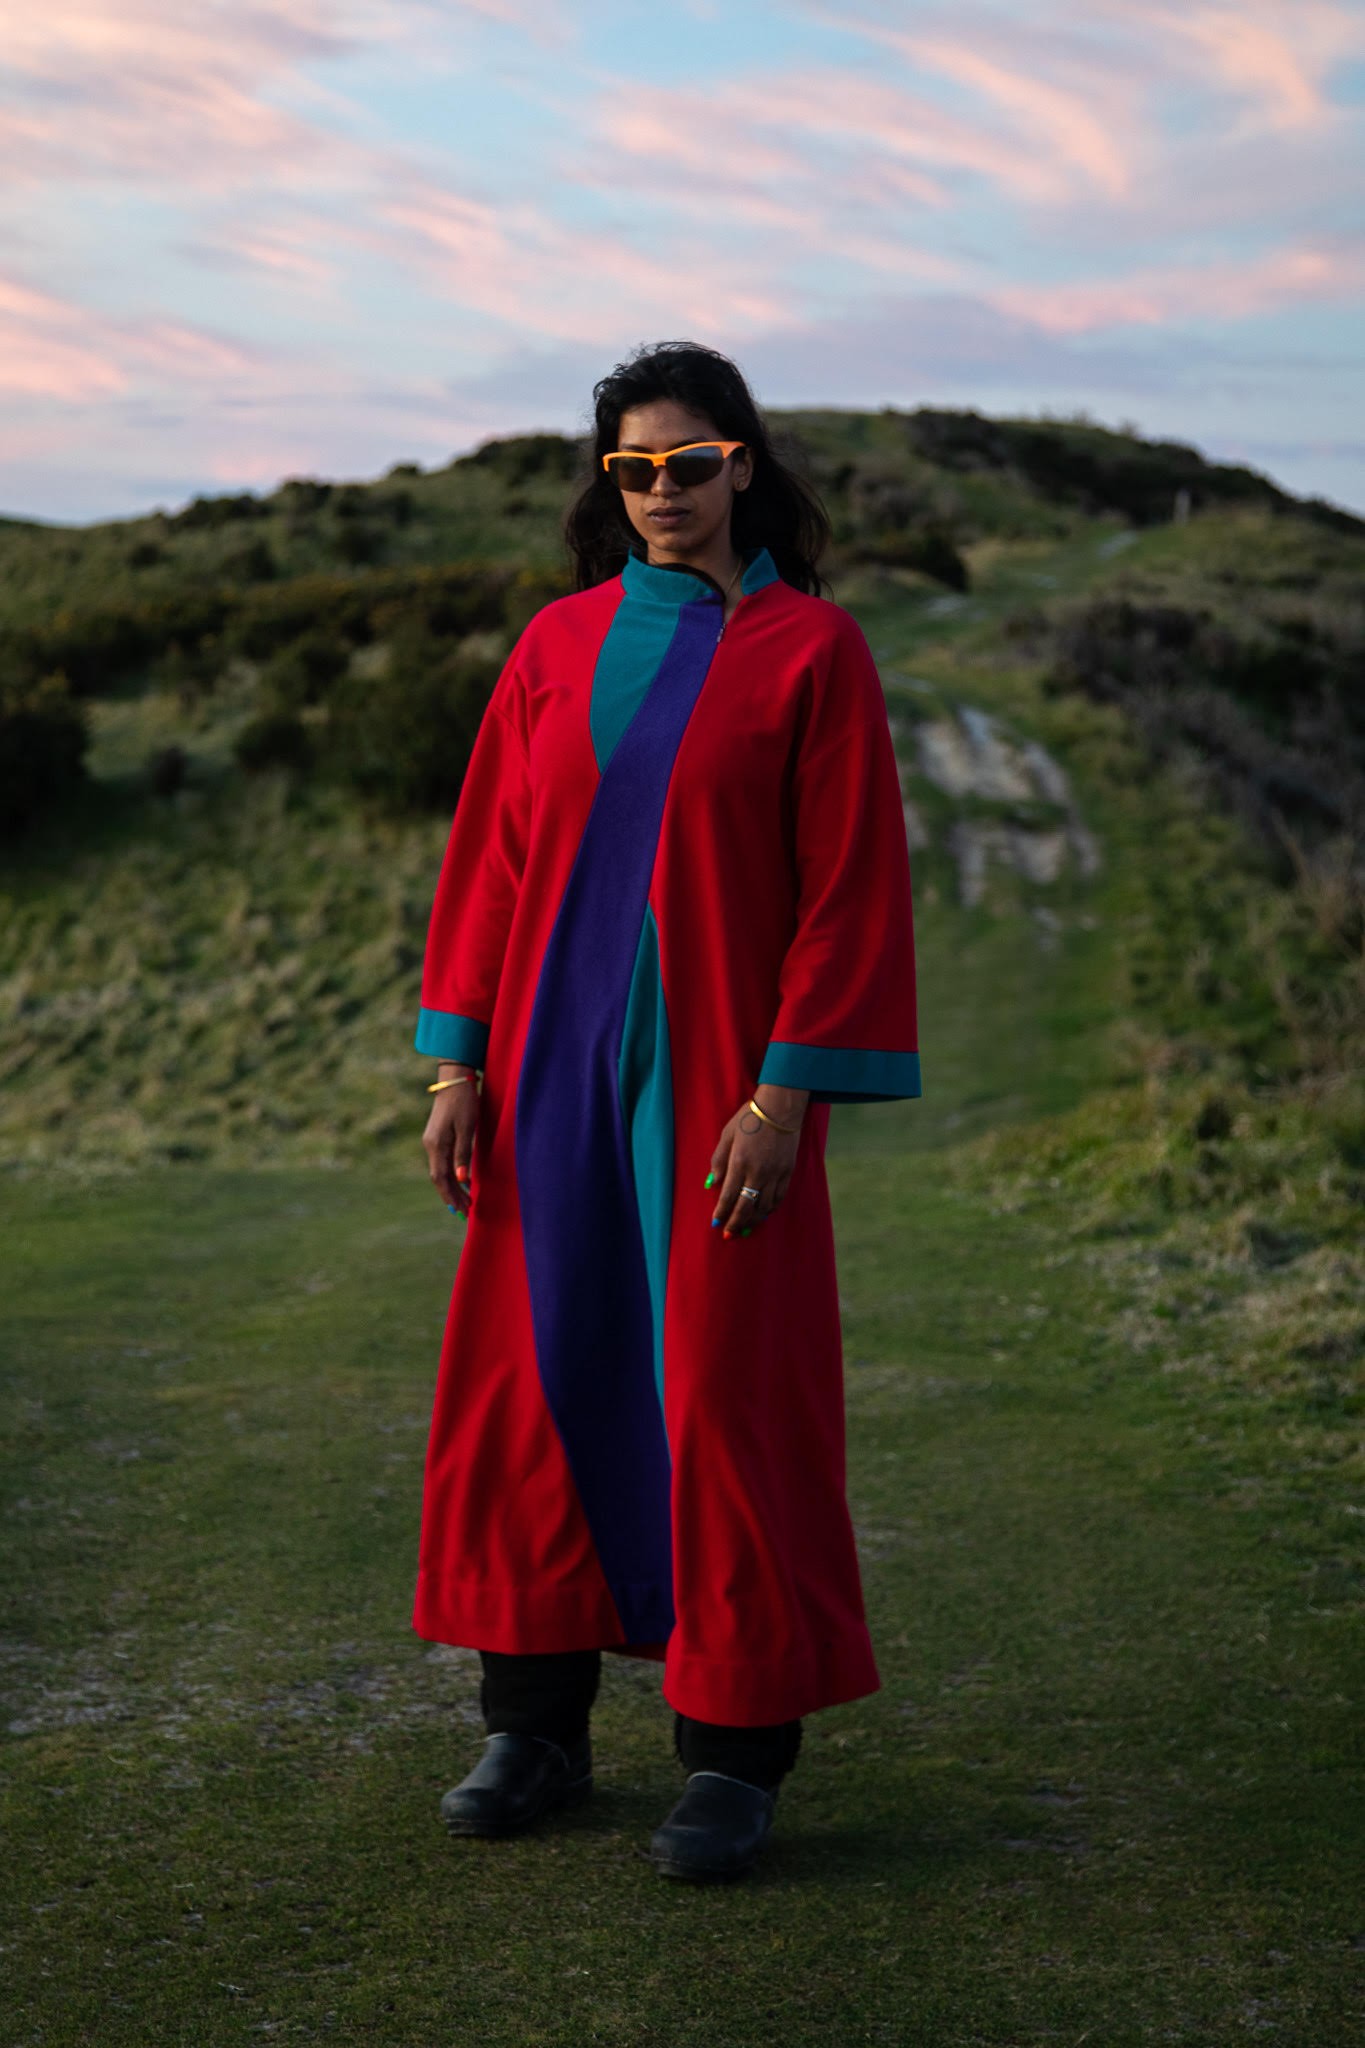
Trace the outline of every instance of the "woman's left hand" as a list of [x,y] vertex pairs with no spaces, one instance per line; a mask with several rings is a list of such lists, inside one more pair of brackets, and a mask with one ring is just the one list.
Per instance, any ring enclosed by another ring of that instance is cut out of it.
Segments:
[[[779,1123],[798,1126],[791,1132],[777,1130],[754,1113],[747,1103],[725,1124],[711,1160],[712,1184],[720,1183],[712,1221],[728,1238],[763,1221],[783,1198],[791,1180],[800,1139],[800,1124],[809,1095],[804,1089],[765,1089],[762,1107]],[[757,1199],[741,1195],[745,1185],[759,1190]],[[769,1103],[768,1095],[781,1098]]]

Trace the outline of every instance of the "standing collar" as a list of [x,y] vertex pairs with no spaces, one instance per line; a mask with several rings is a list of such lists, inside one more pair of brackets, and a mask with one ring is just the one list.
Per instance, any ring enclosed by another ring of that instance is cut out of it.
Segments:
[[[628,595],[656,602],[678,606],[697,600],[707,601],[725,596],[722,586],[706,572],[683,565],[654,564],[632,547],[622,571],[622,578]],[[742,594],[749,594],[778,579],[778,573],[768,548],[745,550],[745,566],[738,585]]]

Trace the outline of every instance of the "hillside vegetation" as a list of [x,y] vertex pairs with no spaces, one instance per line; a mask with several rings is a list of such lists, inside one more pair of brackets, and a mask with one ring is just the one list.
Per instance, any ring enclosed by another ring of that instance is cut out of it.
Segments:
[[[8,825],[0,963],[0,1144],[9,1167],[187,1159],[343,1159],[401,1129],[422,943],[445,828],[489,688],[520,625],[566,581],[556,525],[582,451],[557,435],[497,441],[431,474],[404,465],[372,486],[292,480],[270,495],[197,499],[181,513],[70,531],[11,523],[0,530],[0,813]],[[1349,1088],[1363,1049],[1361,830],[1365,804],[1363,524],[1183,448],[1075,422],[1014,422],[929,411],[779,415],[774,422],[827,496],[834,519],[833,589],[868,625],[898,719],[927,966],[927,1054],[932,1061],[935,949],[951,955],[969,929],[1004,945],[1014,909],[1034,913],[1038,941],[1088,959],[1112,1077],[1216,1073],[1227,1087]],[[1049,871],[1044,788],[940,786],[924,773],[918,734],[959,710],[1008,719],[1018,736],[1049,747],[1101,843],[1121,816],[1145,853],[1086,876]],[[1025,862],[1000,898],[1012,844]]]
[[964,2047],[1345,2042],[1358,2006],[1365,1363],[1365,732],[1360,694],[1365,527],[1193,452],[1091,426],[931,412],[784,416],[835,511],[834,594],[857,614],[878,657],[901,765],[922,987],[923,1099],[837,1109],[829,1131],[849,1404],[849,1484],[883,1691],[812,1720],[765,1866],[725,1898],[659,1886],[640,1851],[677,1791],[654,1667],[607,1659],[594,1802],[564,1827],[451,1855],[434,1807],[477,1753],[477,1668],[470,1651],[419,1642],[408,1628],[424,1433],[458,1232],[423,1177],[426,1064],[412,1051],[423,937],[451,805],[490,683],[521,621],[563,582],[555,525],[579,453],[554,435],[498,442],[438,472],[224,499],[81,532],[0,525],[0,1211],[14,1276],[0,1301],[0,1413],[4,1426],[6,1824],[15,1877],[3,1939],[15,2043],[483,2040],[495,2048],[793,2048],[836,2041]]

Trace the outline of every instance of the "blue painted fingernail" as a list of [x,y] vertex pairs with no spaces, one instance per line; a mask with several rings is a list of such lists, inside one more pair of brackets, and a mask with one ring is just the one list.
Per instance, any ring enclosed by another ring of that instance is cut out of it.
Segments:
[[713,1217],[711,1220],[711,1227],[714,1228],[720,1227],[720,1219]]

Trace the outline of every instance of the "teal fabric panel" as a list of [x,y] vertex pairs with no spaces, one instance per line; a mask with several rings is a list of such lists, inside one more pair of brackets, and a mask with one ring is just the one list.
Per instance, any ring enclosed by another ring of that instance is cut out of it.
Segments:
[[832,1103],[889,1100],[922,1095],[919,1053],[808,1046],[794,1043],[770,1042],[759,1072],[758,1082],[808,1089],[814,1100]]
[[421,1007],[415,1042],[418,1052],[442,1059],[460,1062],[482,1068],[485,1062],[490,1026],[482,1021],[459,1014]]
[[[619,605],[598,654],[591,689],[589,719],[591,737],[599,772],[603,772],[617,743],[629,725],[652,682],[676,630],[679,607],[677,603],[641,602],[627,594]],[[696,579],[680,575],[673,580],[691,587]]]
[[750,554],[740,581],[740,590],[747,594],[762,588],[769,583],[779,580],[779,574],[768,549],[763,546]]
[[[674,607],[723,592],[720,584],[707,573],[694,573],[683,567],[650,563],[644,555],[631,552],[621,572],[627,597]],[[751,594],[780,578],[769,549],[761,547],[747,552],[739,586],[742,594]]]
[[631,1153],[653,1318],[655,1379],[662,1413],[664,1309],[671,1231],[671,1212],[674,1166],[673,1086],[668,1023],[661,976],[658,931],[652,908],[647,905],[629,990],[618,1067],[620,1100]]
[[621,573],[627,598],[661,604],[677,610],[682,604],[718,595],[720,587],[707,573],[694,573],[682,565],[672,566],[650,563],[645,555],[632,552],[628,556]]

